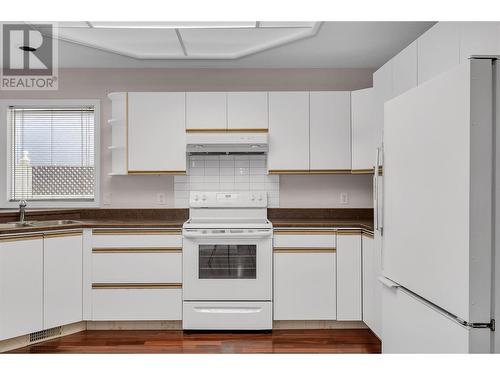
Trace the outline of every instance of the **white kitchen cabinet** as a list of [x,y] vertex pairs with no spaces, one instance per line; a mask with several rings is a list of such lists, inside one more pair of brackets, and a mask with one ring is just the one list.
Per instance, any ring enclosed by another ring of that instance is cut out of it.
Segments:
[[305,250],[301,252],[275,252],[274,257],[274,320],[336,320],[336,277],[335,268],[336,256],[334,252],[315,252],[311,250]]
[[182,173],[186,171],[185,119],[185,93],[181,92],[129,92],[128,97],[128,173],[148,172],[171,173]]
[[44,235],[44,260],[43,264],[44,274],[44,329],[50,328],[81,321],[83,316],[82,295],[82,232],[70,232],[68,233],[57,233]]
[[418,56],[417,41],[414,41],[397,55],[392,59],[393,87],[393,96],[397,96],[412,88],[417,86],[418,80],[417,76],[418,74],[417,62]]
[[186,92],[186,130],[227,130],[227,92]]
[[309,171],[309,92],[269,92],[269,139],[268,168],[270,173],[291,172],[300,172]]
[[377,111],[373,88],[369,88],[351,92],[351,102],[352,120],[351,124],[352,140],[352,171],[372,171],[374,166],[375,156],[375,150],[377,146],[376,127],[376,119],[374,115]]
[[361,236],[358,231],[346,232],[339,232],[337,236],[337,320],[362,320],[362,275]]
[[227,126],[228,130],[247,130],[252,129],[259,130],[268,129],[268,92],[227,92]]
[[381,273],[379,252],[377,250],[373,236],[364,234],[362,236],[362,277],[363,285],[362,289],[363,313],[363,320],[368,327],[381,338],[381,285],[378,279]]
[[460,34],[460,62],[464,62],[473,55],[500,55],[500,22],[459,22]]
[[310,170],[322,171],[337,170],[351,170],[351,129],[350,92],[342,91],[325,91],[323,92],[310,92]]
[[[384,116],[384,103],[394,97],[393,70],[393,60],[391,59],[380,68],[373,74],[373,91],[374,99],[373,120],[375,129],[374,130],[374,141],[377,147],[382,145],[383,138]],[[374,155],[375,151],[373,149],[372,154]]]
[[460,60],[460,22],[439,22],[418,38],[418,83],[420,84],[449,70],[454,66],[459,64]]
[[33,236],[4,238],[0,239],[0,340],[6,339],[42,330],[43,326],[43,239],[41,235],[31,235]]

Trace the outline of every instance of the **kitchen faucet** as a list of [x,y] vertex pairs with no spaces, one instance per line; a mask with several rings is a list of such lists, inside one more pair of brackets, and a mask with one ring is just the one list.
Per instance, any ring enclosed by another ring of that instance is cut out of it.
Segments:
[[25,200],[21,200],[19,203],[19,221],[22,223],[26,222],[25,221],[25,210],[27,205],[27,201]]

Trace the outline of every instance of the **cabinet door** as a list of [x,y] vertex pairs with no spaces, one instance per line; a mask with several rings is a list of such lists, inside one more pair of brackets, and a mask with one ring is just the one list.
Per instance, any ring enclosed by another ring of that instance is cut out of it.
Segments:
[[185,94],[173,92],[136,92],[128,94],[128,172],[156,171],[161,172],[182,172],[186,170],[185,127]]
[[336,283],[335,270],[336,256],[334,252],[317,253],[305,251],[301,253],[297,252],[275,252],[274,257],[274,320],[336,320]]
[[376,147],[382,146],[384,119],[384,103],[393,98],[394,94],[393,75],[393,60],[391,59],[373,74],[373,84],[374,106],[373,112],[374,140]]
[[227,94],[224,92],[188,92],[186,95],[186,129],[193,130],[200,129],[208,130],[206,129],[225,130],[227,127]]
[[417,69],[417,41],[416,40],[394,57],[392,62],[393,82],[393,96],[397,96],[412,88],[417,86]]
[[62,233],[61,234],[45,235],[44,242],[44,328],[46,329],[58,326],[81,321],[82,319],[82,233]]
[[459,22],[439,22],[418,38],[418,82],[420,84],[450,69],[454,66],[459,64],[460,59]]
[[357,171],[373,169],[375,156],[375,150],[377,146],[375,131],[376,133],[374,114],[376,112],[375,108],[374,93],[372,88],[360,90],[351,92],[352,127],[352,169]]
[[227,103],[228,129],[268,129],[268,92],[229,92],[227,95]]
[[310,170],[338,170],[351,169],[351,129],[350,92],[339,91],[335,92],[310,92]]
[[362,235],[362,292],[363,320],[370,329],[374,330],[375,320],[376,322],[375,313],[375,296],[374,289],[377,283],[377,276],[375,272],[375,265],[374,242],[373,238]]
[[43,240],[41,236],[34,236],[29,239],[19,239],[13,238],[0,240],[0,340],[14,337],[42,330],[43,326]]
[[360,234],[342,234],[340,232],[337,236],[337,320],[362,320],[362,295],[361,236]]
[[268,168],[270,172],[291,171],[309,171],[309,92],[269,92],[269,141]]
[[464,62],[473,55],[500,55],[500,22],[460,22],[460,62]]

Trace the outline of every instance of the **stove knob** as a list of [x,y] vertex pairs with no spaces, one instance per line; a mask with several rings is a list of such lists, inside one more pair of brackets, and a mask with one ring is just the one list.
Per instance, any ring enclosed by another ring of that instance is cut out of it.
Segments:
[[203,195],[202,197],[202,201],[206,201],[207,198],[206,195]]
[[198,201],[199,199],[198,195],[195,195],[194,197],[194,201]]
[[260,194],[258,200],[261,201],[263,200],[262,194],[261,196]]
[[253,194],[250,199],[252,200],[250,201],[255,201],[255,197]]

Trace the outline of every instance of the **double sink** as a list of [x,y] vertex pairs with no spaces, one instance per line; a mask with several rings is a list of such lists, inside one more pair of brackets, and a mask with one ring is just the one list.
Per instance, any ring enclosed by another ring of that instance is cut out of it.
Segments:
[[24,228],[45,227],[50,227],[66,225],[78,224],[81,222],[74,220],[39,220],[35,221],[13,222],[0,224],[0,229],[15,229]]

